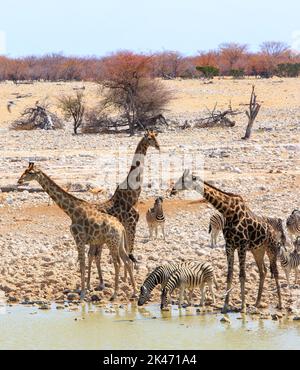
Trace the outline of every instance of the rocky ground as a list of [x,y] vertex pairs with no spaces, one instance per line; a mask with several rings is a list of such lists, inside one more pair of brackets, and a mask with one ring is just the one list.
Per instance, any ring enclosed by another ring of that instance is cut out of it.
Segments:
[[[167,240],[149,241],[144,211],[152,204],[155,196],[166,194],[168,182],[180,175],[185,167],[175,158],[197,158],[197,171],[201,166],[201,157],[205,178],[225,190],[240,194],[247,200],[251,208],[258,214],[286,218],[294,208],[299,208],[300,164],[299,160],[300,148],[299,140],[300,124],[299,95],[299,79],[279,82],[272,81],[258,82],[261,97],[265,102],[254,129],[252,139],[247,142],[241,140],[246,124],[244,115],[236,117],[237,124],[235,128],[197,129],[180,130],[175,126],[159,135],[162,165],[168,157],[176,160],[176,169],[166,176],[164,186],[160,186],[160,169],[156,167],[157,153],[151,148],[146,159],[146,176],[140,204],[141,218],[137,231],[135,254],[140,262],[135,274],[138,287],[157,264],[185,260],[211,260],[214,264],[219,285],[217,308],[221,307],[225,291],[226,261],[223,238],[219,238],[218,248],[211,249],[207,223],[214,209],[202,202],[194,203],[200,197],[196,194],[187,194],[165,202]],[[62,305],[66,301],[75,303],[78,299],[79,277],[76,249],[69,231],[69,218],[53,204],[48,207],[48,196],[43,193],[30,193],[26,191],[0,194],[0,291],[4,291],[9,302],[46,302],[55,301]],[[1,158],[0,167],[0,187],[5,187],[15,184],[30,159],[35,161],[61,185],[73,183],[72,191],[79,190],[83,192],[73,194],[94,201],[102,201],[105,196],[98,200],[85,190],[88,183],[103,187],[109,195],[125,173],[140,137],[129,137],[125,134],[113,135],[86,135],[72,136],[70,127],[58,132],[14,132],[7,129],[8,125],[1,124],[0,143]],[[188,86],[186,80],[179,91],[180,82],[174,82],[173,90],[178,89],[177,103],[170,106],[169,118],[176,120],[191,120],[200,114],[195,107],[204,106],[204,96],[209,97],[208,105],[222,98],[223,105],[233,97],[236,105],[244,102],[253,81],[227,81],[206,85],[204,93],[194,81]],[[88,298],[106,304],[112,292],[114,274],[108,251],[105,250],[102,266],[107,288],[102,292],[97,291],[97,273],[94,265],[92,285],[95,289],[88,294]],[[282,269],[279,270],[285,311],[296,312],[300,307],[300,285],[294,285],[289,293]],[[254,304],[258,286],[258,274],[253,258],[249,253],[247,265],[247,303]],[[265,307],[277,303],[275,284],[268,273],[263,298]],[[238,265],[236,261],[232,304],[239,306],[240,301],[238,274]],[[124,304],[130,300],[131,286],[122,282],[118,302]],[[123,159],[120,176],[115,176],[115,165]],[[153,302],[159,302],[159,290],[153,294]],[[31,188],[38,188],[38,184],[31,184]],[[196,303],[200,299],[197,292]]]

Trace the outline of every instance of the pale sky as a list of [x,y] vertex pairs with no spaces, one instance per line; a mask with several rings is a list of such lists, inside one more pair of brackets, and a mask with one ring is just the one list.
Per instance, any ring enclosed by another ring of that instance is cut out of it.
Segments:
[[207,50],[215,48],[222,42],[237,42],[249,44],[254,52],[263,41],[283,41],[300,48],[300,0],[294,0],[203,0],[81,0],[0,0],[0,53],[10,56],[39,55],[52,52],[62,52],[66,55],[105,55],[110,52],[122,49],[128,49],[140,52],[149,52],[167,50],[177,50],[186,55],[194,54],[199,50]]

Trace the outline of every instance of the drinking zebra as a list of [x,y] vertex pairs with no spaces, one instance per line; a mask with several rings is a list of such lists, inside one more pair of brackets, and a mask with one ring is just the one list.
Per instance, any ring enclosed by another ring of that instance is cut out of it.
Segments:
[[197,262],[181,262],[179,263],[172,263],[159,266],[155,268],[155,270],[148,275],[140,289],[140,295],[138,301],[138,306],[142,306],[150,299],[150,295],[153,290],[157,285],[161,285],[162,290],[163,289],[168,280],[172,273],[182,266],[188,266],[192,267],[197,265]]
[[149,230],[150,238],[151,240],[153,237],[153,232],[155,229],[156,239],[158,236],[158,227],[160,226],[163,235],[164,241],[165,239],[165,218],[163,210],[163,197],[159,197],[155,200],[154,207],[149,209],[146,215],[146,218]]
[[200,286],[201,296],[200,306],[203,306],[205,302],[205,296],[204,292],[205,284],[207,284],[211,293],[212,299],[215,304],[215,297],[213,287],[214,283],[217,290],[218,288],[213,267],[210,263],[205,262],[203,263],[198,263],[193,266],[181,266],[176,270],[172,274],[168,280],[162,292],[161,303],[161,309],[165,308],[168,303],[168,298],[177,287],[180,291],[179,298],[179,309],[182,305],[183,293],[186,288],[193,289]]
[[212,248],[215,248],[217,244],[217,239],[220,232],[223,231],[225,224],[225,220],[222,214],[218,213],[214,213],[211,217],[210,219],[209,230],[209,234],[211,234],[211,244]]
[[288,232],[291,238],[292,240],[294,235],[295,236],[297,237],[300,236],[300,210],[295,209],[287,219],[287,220],[286,224]]

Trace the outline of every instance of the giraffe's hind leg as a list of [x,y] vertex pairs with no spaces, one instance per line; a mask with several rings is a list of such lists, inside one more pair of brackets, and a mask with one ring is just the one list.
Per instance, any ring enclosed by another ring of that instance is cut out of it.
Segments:
[[88,254],[88,271],[87,286],[87,290],[90,290],[91,272],[92,266],[93,259],[94,261],[96,251],[94,246],[90,246]]
[[259,288],[257,298],[255,305],[257,307],[259,307],[262,295],[264,284],[265,278],[267,271],[264,261],[265,250],[263,249],[256,249],[258,250],[253,250],[252,253],[253,255],[259,271],[260,280],[259,283]]
[[98,289],[101,291],[105,289],[105,285],[102,273],[101,265],[102,247],[103,246],[98,246],[97,248],[96,255],[95,257],[98,274],[99,280],[99,284]]
[[277,256],[276,252],[272,250],[268,250],[267,253],[270,260],[270,263],[271,271],[275,279],[277,291],[278,299],[278,308],[281,309],[282,309],[282,305],[281,290],[279,282],[279,275],[277,265]]
[[246,248],[244,247],[238,250],[239,261],[240,271],[239,278],[240,276],[241,295],[241,302],[242,300],[241,307],[241,312],[245,312],[246,308],[245,291],[246,273],[245,269],[246,265]]

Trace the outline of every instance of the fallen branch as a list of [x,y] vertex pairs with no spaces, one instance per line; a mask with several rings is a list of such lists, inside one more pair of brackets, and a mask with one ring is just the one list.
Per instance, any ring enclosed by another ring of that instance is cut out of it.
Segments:
[[211,111],[207,108],[209,115],[208,117],[202,118],[196,121],[195,127],[201,128],[212,127],[220,126],[225,127],[234,127],[236,123],[236,122],[229,118],[237,115],[243,113],[234,109],[233,111],[232,107],[230,102],[229,107],[226,111],[221,111],[217,110],[217,103],[216,103],[212,111]]

